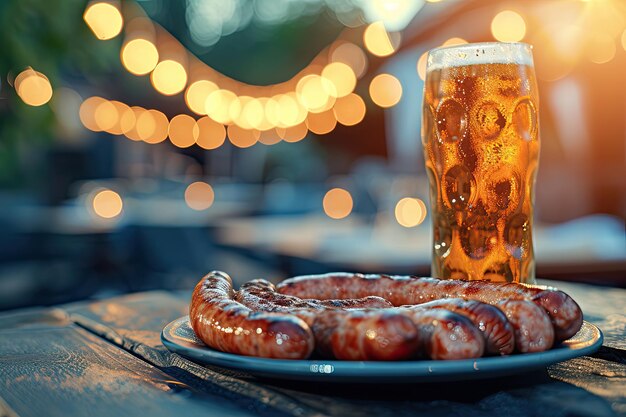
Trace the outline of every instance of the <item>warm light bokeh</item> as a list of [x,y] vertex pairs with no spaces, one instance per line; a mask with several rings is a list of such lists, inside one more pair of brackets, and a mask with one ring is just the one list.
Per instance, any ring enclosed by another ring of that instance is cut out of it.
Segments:
[[151,75],[151,80],[152,84],[157,91],[164,95],[173,95],[179,93],[184,89],[187,82],[187,74],[185,69],[182,64],[173,60],[166,60],[158,63],[153,71]]
[[95,111],[101,103],[106,100],[100,97],[94,96],[88,98],[82,102],[80,106],[79,113],[79,117],[82,123],[87,129],[98,132],[102,130],[98,125],[95,119]]
[[84,13],[83,18],[89,27],[98,39],[105,40],[111,39],[118,35],[121,31],[123,26],[123,19],[119,9],[110,3],[102,2],[97,2],[88,6]]
[[151,42],[145,39],[138,38],[130,41],[123,46],[121,53],[121,61],[125,68],[131,73],[137,75],[144,75],[149,73],[154,70],[158,62],[159,56],[156,46]]
[[221,146],[225,142],[226,134],[226,128],[221,124],[216,122],[207,116],[201,118],[197,121],[198,135],[196,142],[201,148],[208,150],[215,149]]
[[308,132],[308,129],[305,123],[301,123],[294,126],[289,127],[285,128],[277,128],[276,130],[279,136],[286,142],[291,142],[289,143],[297,142],[305,138]]
[[341,219],[347,217],[352,212],[353,206],[353,200],[351,195],[347,190],[340,188],[333,188],[326,193],[323,199],[323,209],[327,216],[334,219]]
[[469,43],[465,39],[457,37],[453,37],[448,39],[441,45],[444,47],[460,45]]
[[109,189],[105,189],[98,192],[94,195],[91,204],[94,213],[98,216],[106,219],[110,219],[118,216],[122,212],[123,206],[123,202],[121,196],[116,192]]
[[185,189],[184,198],[187,206],[194,210],[199,211],[205,210],[211,207],[214,201],[214,192],[212,187],[208,184],[204,182],[199,181],[191,184]]
[[231,91],[223,89],[219,89],[210,93],[205,102],[205,113],[214,120],[219,123],[226,124],[233,122],[233,117],[230,112],[231,104],[237,100],[237,96]]
[[417,69],[418,75],[421,80],[425,80],[427,64],[428,52],[424,52],[419,58],[417,62]]
[[403,198],[395,205],[395,216],[398,223],[404,227],[408,228],[420,225],[425,219],[427,212],[426,206],[424,202],[417,198],[410,198]]
[[317,74],[311,74],[303,77],[297,84],[296,89],[298,100],[307,110],[314,112],[318,112],[326,110],[333,104],[337,93],[335,87],[331,81]]
[[383,108],[391,107],[398,103],[402,96],[402,87],[398,79],[389,74],[384,73],[376,76],[370,83],[369,90],[370,95],[374,103]]
[[206,113],[205,106],[206,100],[211,92],[218,90],[218,86],[213,82],[206,80],[198,80],[189,85],[185,93],[185,100],[188,108],[198,115],[205,115]]
[[94,119],[97,126],[99,130],[107,131],[115,126],[118,121],[119,115],[116,106],[111,102],[107,100],[104,100],[99,103],[95,109],[94,115]]
[[15,80],[15,88],[18,95],[25,104],[32,106],[40,106],[49,102],[53,94],[53,89],[48,79],[45,75],[30,68],[20,73]]
[[352,43],[346,42],[334,48],[331,54],[331,62],[341,62],[346,64],[351,67],[357,78],[359,78],[364,75],[368,65],[367,57],[364,51],[358,46]]
[[185,114],[180,114],[173,117],[170,121],[168,129],[168,135],[172,144],[177,147],[182,148],[186,148],[195,144],[199,134],[199,130],[196,122],[194,118]]
[[346,126],[352,126],[361,122],[365,116],[366,110],[365,104],[362,98],[356,94],[353,93],[338,99],[333,108],[334,114],[338,122]]
[[391,55],[395,52],[395,48],[393,44],[390,36],[386,30],[384,24],[381,22],[374,22],[367,27],[363,35],[363,41],[368,51],[374,55],[382,57]]
[[141,139],[150,144],[154,144],[162,142],[168,137],[169,122],[165,114],[157,110],[152,109],[143,113],[137,121],[137,130]]
[[491,25],[491,32],[495,39],[502,42],[518,42],[522,40],[526,33],[526,25],[522,16],[511,10],[504,10],[496,15],[493,19]]
[[257,143],[260,136],[259,132],[255,130],[244,129],[236,125],[230,125],[227,131],[230,142],[235,146],[241,148],[247,148],[252,146]]
[[330,81],[334,86],[336,95],[334,97],[343,97],[351,93],[354,89],[356,85],[356,76],[351,67],[344,63],[338,62],[334,62],[327,65],[323,70],[321,75]]
[[335,128],[337,121],[334,114],[333,110],[329,110],[319,113],[311,113],[307,116],[306,121],[306,125],[309,130],[314,133],[320,135],[326,134],[330,132]]

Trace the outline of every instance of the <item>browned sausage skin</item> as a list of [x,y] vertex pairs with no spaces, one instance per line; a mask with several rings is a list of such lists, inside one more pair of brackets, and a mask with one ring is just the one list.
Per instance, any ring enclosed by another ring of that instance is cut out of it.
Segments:
[[465,317],[447,310],[437,309],[416,310],[412,309],[403,309],[418,328],[421,342],[418,352],[422,357],[438,360],[455,360],[477,358],[483,356],[485,341],[479,330]]
[[[254,280],[242,285],[236,296],[237,300],[255,311],[284,312],[301,318],[312,328],[315,338],[316,350],[321,356],[347,360],[400,360],[414,357],[419,344],[419,334],[413,322],[403,314],[391,309],[377,310],[373,308],[392,307],[389,302],[379,297],[367,297],[351,300],[303,300],[297,297],[279,294],[275,290],[273,284],[265,280]],[[369,310],[353,311],[364,308]]]
[[576,302],[562,291],[532,287],[521,284],[509,283],[494,283],[485,281],[440,280],[433,278],[421,278],[406,276],[372,275],[345,273],[333,273],[322,275],[314,275],[297,277],[286,280],[277,285],[278,292],[303,298],[333,299],[359,298],[369,295],[375,295],[386,299],[396,306],[408,304],[418,304],[442,298],[461,298],[475,300],[494,305],[505,299],[529,300],[545,309],[552,323],[557,341],[564,340],[574,335],[582,325],[582,312]]
[[524,300],[515,300],[509,299],[498,302],[497,307],[502,310],[513,327],[515,331],[515,340],[516,350],[522,353],[546,351],[551,348],[554,342],[554,331],[548,316],[543,309],[532,302]]
[[514,329],[507,319],[503,312],[494,306],[473,300],[465,300],[458,298],[451,298],[449,299],[442,299],[416,305],[407,305],[402,307],[419,310],[430,309],[445,309],[462,315],[468,318],[483,334],[486,342],[485,351],[490,354],[497,354],[504,355],[512,353],[515,347]]
[[308,325],[299,318],[285,314],[275,313],[254,312],[249,308],[232,299],[233,295],[232,281],[226,273],[214,271],[204,276],[196,286],[192,296],[189,314],[191,326],[198,337],[208,346],[226,352],[244,355],[283,359],[305,359],[310,355],[314,347],[314,340],[312,332]]

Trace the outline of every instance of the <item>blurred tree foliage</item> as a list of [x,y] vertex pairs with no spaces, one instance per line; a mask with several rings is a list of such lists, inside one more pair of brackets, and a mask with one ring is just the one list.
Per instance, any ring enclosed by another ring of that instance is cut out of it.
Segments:
[[87,1],[83,0],[0,0],[0,185],[12,187],[23,186],[26,182],[26,172],[34,166],[32,150],[44,148],[54,137],[55,117],[49,103],[39,107],[27,106],[17,95],[13,87],[13,79],[28,66],[46,75],[52,84],[53,90],[67,84],[76,83],[110,70],[114,65],[118,65],[119,37],[112,41],[102,42],[95,38],[82,18]]

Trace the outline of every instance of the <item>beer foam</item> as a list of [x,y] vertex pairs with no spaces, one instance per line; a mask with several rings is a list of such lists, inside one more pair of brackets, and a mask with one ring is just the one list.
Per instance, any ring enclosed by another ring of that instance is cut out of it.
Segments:
[[511,43],[488,42],[484,43],[473,43],[447,47],[437,48],[430,51],[428,57],[427,72],[446,67],[454,67],[471,65],[490,64],[512,64],[533,66],[532,47],[524,43]]

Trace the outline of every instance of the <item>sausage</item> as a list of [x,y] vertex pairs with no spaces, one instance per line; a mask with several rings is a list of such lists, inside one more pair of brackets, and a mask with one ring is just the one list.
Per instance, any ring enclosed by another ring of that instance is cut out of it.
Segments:
[[505,299],[528,300],[543,308],[547,312],[552,324],[556,340],[561,341],[572,337],[582,326],[582,311],[576,302],[564,292],[553,289],[545,289],[514,283],[494,283],[487,281],[442,280],[432,278],[422,278],[407,276],[369,275],[346,273],[333,273],[322,275],[311,275],[292,278],[279,283],[276,288],[278,292],[303,298],[332,299],[359,298],[369,295],[379,296],[386,299],[396,306],[408,304],[418,304],[442,298],[461,298],[475,300],[494,305]]
[[502,310],[513,327],[515,332],[515,344],[516,350],[522,353],[537,352],[544,351],[550,349],[554,342],[554,331],[549,318],[545,311],[540,307],[534,303],[526,300],[517,300],[509,299],[500,301],[496,306]]
[[485,344],[482,334],[471,322],[468,318],[444,309],[428,309],[422,310],[404,309],[419,330],[421,342],[418,352],[421,356],[436,360],[453,360],[477,358],[483,356]]
[[233,290],[231,278],[224,272],[214,271],[204,276],[196,286],[192,295],[189,313],[191,326],[198,337],[208,346],[226,352],[243,355],[282,359],[304,359],[310,356],[314,347],[314,338],[310,327],[302,320],[294,316],[282,313],[255,312],[233,299]]
[[452,298],[450,299],[441,299],[417,305],[407,305],[402,307],[419,310],[430,309],[445,309],[457,313],[466,317],[482,332],[485,340],[485,351],[490,354],[499,354],[504,355],[511,354],[515,347],[515,342],[514,329],[503,312],[494,306],[473,300],[465,300],[458,298]]
[[390,361],[408,359],[414,357],[418,349],[422,344],[421,335],[413,321],[406,315],[394,309],[383,309],[381,310],[328,310],[317,312],[312,329],[316,338],[317,350],[322,356],[333,357],[341,360],[380,361]]
[[236,293],[235,299],[254,310],[291,313],[296,309],[310,309],[314,311],[329,309],[351,309],[378,308],[393,307],[390,302],[380,297],[373,296],[369,296],[357,299],[329,300],[322,300],[310,299],[304,300],[298,297],[278,293],[272,283],[262,279],[256,279],[243,284]]
[[[265,280],[253,280],[242,285],[235,298],[253,310],[288,313],[300,318],[310,326],[314,333],[316,350],[320,356],[348,360],[402,360],[414,356],[419,342],[419,335],[413,322],[404,315],[394,310],[375,310],[375,308],[392,307],[389,302],[379,297],[367,297],[351,300],[303,300],[294,296],[283,295],[276,292],[273,284]],[[347,311],[351,309],[364,309],[368,311]]]

